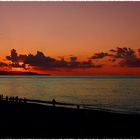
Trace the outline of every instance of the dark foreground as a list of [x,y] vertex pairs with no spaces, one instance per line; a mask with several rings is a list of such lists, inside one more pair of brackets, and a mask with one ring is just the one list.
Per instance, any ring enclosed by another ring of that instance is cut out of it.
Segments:
[[139,131],[140,123],[140,115],[132,115],[118,114],[100,111],[87,110],[77,109],[64,108],[60,107],[47,106],[30,103],[20,103],[1,101],[0,104],[0,137],[3,138],[140,138],[140,129]]

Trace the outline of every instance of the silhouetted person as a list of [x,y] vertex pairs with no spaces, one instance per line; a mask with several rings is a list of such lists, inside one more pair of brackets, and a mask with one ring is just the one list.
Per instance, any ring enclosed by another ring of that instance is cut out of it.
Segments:
[[2,95],[0,95],[0,100],[2,100]]
[[12,97],[10,97],[9,99],[10,103],[12,101]]
[[18,102],[19,99],[17,95],[15,98],[15,102]]
[[80,105],[77,105],[77,109],[80,109]]
[[19,103],[23,102],[22,101],[21,97],[20,99],[19,97]]
[[6,99],[7,102],[8,100],[8,96],[7,95],[5,99]]
[[12,96],[12,102],[16,101],[15,100],[14,96],[13,98]]
[[56,102],[54,98],[52,101],[53,106],[55,107]]
[[23,99],[24,103],[27,103],[27,99],[25,98]]
[[0,95],[0,100],[3,100],[3,95]]

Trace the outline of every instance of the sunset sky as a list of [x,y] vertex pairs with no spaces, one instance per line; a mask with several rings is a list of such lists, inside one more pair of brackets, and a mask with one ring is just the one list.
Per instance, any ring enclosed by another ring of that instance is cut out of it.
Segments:
[[[20,54],[24,54],[28,55],[30,53],[35,55],[37,51],[41,51],[47,56],[52,57],[56,59],[60,59],[60,57],[64,57],[68,62],[70,56],[75,56],[79,59],[76,61],[88,61],[95,53],[104,52],[108,53],[112,49],[116,49],[116,47],[124,48],[123,47],[131,48],[136,51],[137,58],[136,61],[137,65],[128,65],[128,67],[116,67],[114,72],[114,67],[109,66],[109,62],[105,59],[101,60],[103,62],[108,64],[108,66],[103,66],[99,68],[79,68],[75,69],[69,68],[62,68],[59,71],[55,70],[49,70],[44,68],[39,70],[44,73],[61,74],[82,74],[86,75],[103,74],[140,74],[140,62],[137,50],[140,49],[140,2],[97,2],[92,2],[0,2],[0,60],[6,62],[5,56],[10,55],[10,50],[14,48]],[[98,60],[92,59],[93,63],[99,63]],[[115,61],[113,65],[116,65]]]

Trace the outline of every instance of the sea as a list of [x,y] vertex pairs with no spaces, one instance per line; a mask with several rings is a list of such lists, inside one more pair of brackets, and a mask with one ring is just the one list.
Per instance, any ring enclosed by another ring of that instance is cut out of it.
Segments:
[[3,94],[5,96],[17,96],[22,98],[24,97],[29,99],[33,99],[47,101],[52,101],[52,99],[54,99],[59,102],[66,103],[71,103],[78,104],[82,105],[83,108],[90,109],[103,110],[115,112],[126,113],[140,113],[140,76],[128,76],[130,75],[112,76],[42,76],[38,75],[22,76],[15,76],[11,75],[13,76],[0,76],[0,94]]

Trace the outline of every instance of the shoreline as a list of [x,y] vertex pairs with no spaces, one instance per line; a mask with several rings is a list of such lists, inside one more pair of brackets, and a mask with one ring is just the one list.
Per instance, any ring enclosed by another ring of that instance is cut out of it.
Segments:
[[[130,112],[126,111],[116,110],[105,108],[101,108],[89,105],[90,104],[86,104],[70,103],[56,101],[54,98],[52,101],[48,100],[50,101],[35,99],[20,98],[17,96],[9,96],[9,97],[7,96],[3,97],[3,95],[0,95],[0,100],[5,101],[14,102],[12,103],[17,102],[17,103],[20,102],[18,103],[23,102],[31,104],[30,103],[41,105],[48,106],[52,107],[50,106],[62,107],[67,108],[84,110],[97,111],[105,112],[114,113],[120,114],[133,115],[140,115],[140,113],[135,111],[136,112],[132,111],[134,112],[130,111],[132,112],[128,111]],[[54,99],[54,103],[53,101]],[[4,99],[1,99],[2,98]]]

